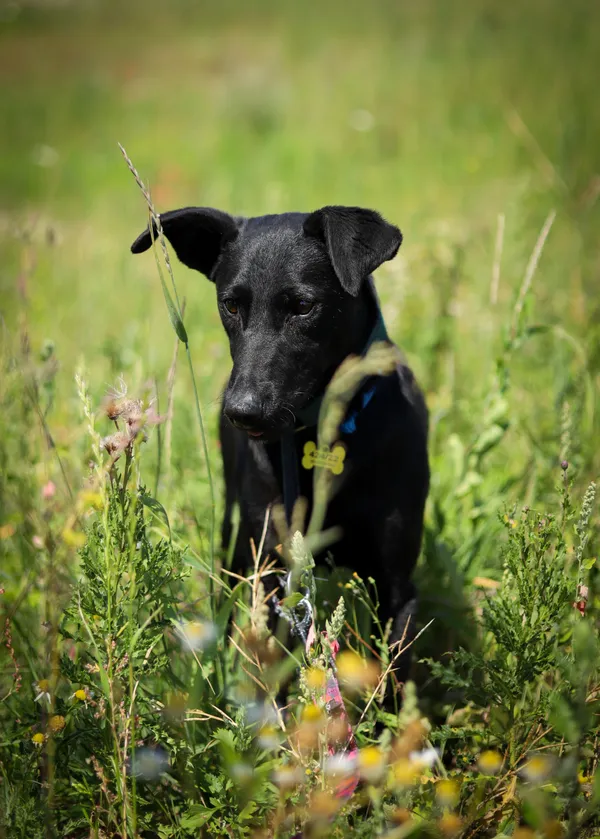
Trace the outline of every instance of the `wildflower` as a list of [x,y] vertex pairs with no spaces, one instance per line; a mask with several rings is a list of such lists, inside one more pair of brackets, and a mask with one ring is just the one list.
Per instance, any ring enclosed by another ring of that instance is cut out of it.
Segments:
[[391,769],[391,782],[393,786],[403,787],[413,785],[417,780],[419,773],[418,766],[406,758],[401,758],[393,763]]
[[48,679],[42,679],[33,684],[38,694],[35,698],[35,702],[40,702],[44,701],[50,704],[51,698],[49,690],[50,688],[50,684]]
[[31,741],[35,746],[41,747],[45,741],[45,735],[39,732],[37,733],[36,733],[32,736]]
[[461,818],[454,813],[448,812],[442,815],[438,822],[438,827],[443,835],[449,837],[454,837],[458,835],[463,826]]
[[81,493],[80,498],[81,503],[84,508],[92,508],[97,510],[102,508],[102,497],[100,493],[89,490],[86,490]]
[[536,834],[533,830],[527,827],[517,827],[512,835],[513,839],[535,839]]
[[401,825],[405,824],[411,820],[412,816],[411,811],[406,808],[402,807],[398,807],[393,810],[389,815],[390,819],[394,824]]
[[289,765],[285,765],[273,771],[273,782],[281,789],[290,789],[298,785],[302,782],[302,774],[299,768]]
[[326,717],[322,709],[312,703],[304,706],[301,717],[301,722],[297,730],[298,743],[301,749],[306,750],[310,750],[316,748],[318,741],[319,735],[324,729],[326,722]]
[[42,488],[41,492],[43,500],[48,500],[54,497],[56,493],[56,485],[50,479]]
[[305,680],[308,687],[312,690],[316,691],[324,689],[326,684],[327,676],[325,671],[317,667],[310,667],[305,672]]
[[32,543],[34,547],[38,550],[42,550],[44,547],[44,542],[42,538],[38,535],[34,535],[32,539]]
[[328,755],[324,761],[323,770],[325,775],[332,778],[345,777],[352,774],[355,770],[356,766],[356,759],[347,754]]
[[376,663],[372,660],[366,661],[352,651],[343,651],[338,657],[336,662],[338,675],[341,683],[348,689],[356,692],[369,687],[373,687],[377,684],[379,676],[379,669]]
[[275,726],[267,724],[261,727],[258,734],[258,742],[261,747],[265,749],[274,749],[278,747],[279,743],[279,734],[278,730]]
[[49,720],[49,728],[53,733],[57,733],[63,730],[66,724],[65,716],[60,715],[53,715]]
[[72,528],[65,528],[62,533],[62,537],[64,542],[70,547],[78,548],[83,546],[85,543],[85,536],[83,533],[74,531]]
[[241,785],[248,784],[252,779],[254,775],[253,767],[248,763],[241,761],[235,761],[230,767],[230,773],[233,780]]
[[540,783],[546,780],[550,775],[552,768],[552,761],[550,757],[546,755],[535,755],[529,759],[525,765],[521,768],[520,772],[527,781],[534,783]]
[[16,527],[10,523],[4,525],[0,527],[0,540],[8,539],[13,536],[16,531]]
[[92,694],[88,688],[80,688],[73,693],[70,698],[77,703],[81,703],[82,702],[86,704],[91,700]]
[[129,436],[123,432],[118,432],[101,439],[101,445],[110,456],[116,461],[120,455],[132,442]]
[[[246,718],[249,724],[258,723],[262,726],[269,725],[275,725],[277,722],[277,715],[272,705],[265,703],[258,703],[253,701],[246,705]],[[241,701],[243,704],[243,699]]]
[[431,768],[439,759],[439,755],[436,749],[432,747],[429,747],[420,751],[412,751],[409,755],[409,759],[423,768]]
[[322,709],[313,703],[304,706],[302,713],[302,722],[307,724],[316,725],[320,725],[324,720],[324,715]]
[[176,629],[179,634],[183,646],[191,651],[199,650],[203,650],[213,642],[216,638],[216,628],[210,621],[188,621],[176,624]]
[[129,773],[146,780],[154,780],[167,770],[169,764],[167,752],[160,746],[143,746],[136,750],[132,759],[129,765]]
[[374,746],[367,746],[359,751],[358,758],[358,768],[363,779],[372,783],[376,783],[382,776],[385,768],[385,758],[381,749]]
[[443,779],[437,782],[435,790],[437,799],[442,806],[449,807],[454,807],[458,803],[460,795],[460,788],[458,783],[452,779]]
[[503,761],[502,757],[496,750],[485,750],[479,755],[478,762],[478,767],[481,773],[487,775],[496,775],[501,769]]

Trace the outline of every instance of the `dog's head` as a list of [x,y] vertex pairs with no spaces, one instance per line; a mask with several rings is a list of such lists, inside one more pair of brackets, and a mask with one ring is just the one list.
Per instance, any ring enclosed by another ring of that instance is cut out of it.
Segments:
[[[403,239],[399,230],[373,211],[354,207],[328,206],[309,214],[295,213],[242,219],[211,208],[185,208],[161,214],[162,228],[181,262],[215,282],[221,319],[229,338],[233,368],[224,399],[224,412],[231,422],[255,437],[273,438],[294,424],[296,412],[321,393],[336,367],[350,352],[359,352],[367,339],[374,317],[372,294],[365,281],[378,266],[395,255]],[[148,229],[131,245],[134,253],[146,251],[153,242]]]

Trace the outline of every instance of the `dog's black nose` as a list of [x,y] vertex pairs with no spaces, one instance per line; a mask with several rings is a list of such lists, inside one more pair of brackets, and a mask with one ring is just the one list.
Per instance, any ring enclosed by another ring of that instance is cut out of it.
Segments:
[[233,425],[241,429],[251,431],[256,430],[260,430],[262,423],[262,413],[260,400],[253,393],[248,393],[226,401],[224,408],[225,415]]

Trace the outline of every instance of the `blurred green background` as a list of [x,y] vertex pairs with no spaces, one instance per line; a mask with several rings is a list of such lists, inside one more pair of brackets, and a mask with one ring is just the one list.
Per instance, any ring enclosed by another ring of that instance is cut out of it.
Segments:
[[[50,424],[66,463],[79,457],[71,445],[81,431],[72,375],[81,363],[97,401],[121,372],[133,391],[148,379],[156,380],[162,405],[174,343],[152,256],[131,257],[128,246],[147,221],[144,202],[116,147],[120,141],[149,185],[159,211],[190,204],[212,205],[236,213],[259,214],[345,203],[375,207],[403,229],[406,241],[397,259],[378,273],[378,284],[391,334],[403,348],[427,392],[431,413],[435,489],[458,435],[467,447],[484,414],[490,381],[530,253],[550,211],[558,213],[540,261],[527,311],[530,322],[550,326],[525,343],[511,365],[510,429],[492,458],[495,503],[535,497],[537,475],[558,458],[562,404],[570,400],[577,416],[582,480],[597,472],[595,401],[600,363],[599,253],[600,189],[600,5],[586,0],[531,0],[523,4],[478,0],[257,2],[13,2],[2,0],[0,47],[0,242],[0,305],[5,341],[16,339],[25,322],[34,352],[52,339],[60,367]],[[230,364],[210,282],[176,264],[176,281],[187,302],[186,323],[209,429],[215,434],[219,398]],[[205,504],[206,490],[187,374],[182,370],[177,379],[173,456],[180,485]],[[218,470],[218,447],[210,447]]]

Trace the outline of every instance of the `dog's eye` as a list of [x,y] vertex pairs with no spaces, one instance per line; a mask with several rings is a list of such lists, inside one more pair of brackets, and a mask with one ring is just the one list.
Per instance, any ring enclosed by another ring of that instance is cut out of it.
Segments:
[[313,309],[314,303],[310,301],[304,300],[298,300],[293,303],[292,307],[294,314],[299,315],[306,315]]
[[228,298],[223,301],[223,304],[227,310],[230,314],[234,315],[238,313],[238,306],[237,301],[233,298]]

